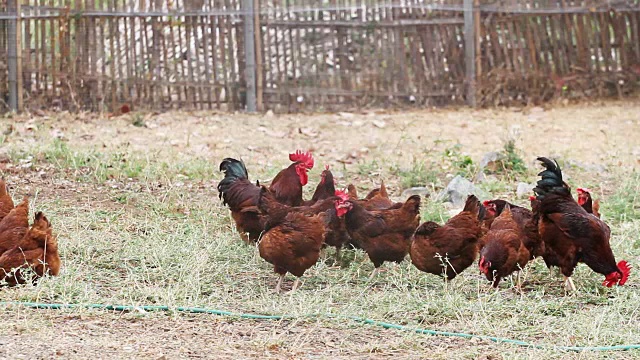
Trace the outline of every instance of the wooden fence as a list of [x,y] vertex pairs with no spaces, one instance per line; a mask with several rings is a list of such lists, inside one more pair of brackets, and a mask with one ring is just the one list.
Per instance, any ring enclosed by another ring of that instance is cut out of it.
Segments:
[[[236,110],[256,104],[259,110],[273,109],[278,111],[331,110],[366,106],[431,105],[462,104],[475,96],[478,105],[522,104],[544,102],[556,97],[624,96],[640,87],[640,1],[500,0],[189,0],[0,0],[0,55],[10,54],[13,45],[17,50],[19,102],[32,109],[56,107],[65,109],[110,111],[125,103],[137,108],[161,110],[175,108]],[[0,57],[0,105],[10,103],[8,55]],[[19,7],[15,16],[6,10],[12,6]],[[19,30],[17,35],[8,31],[13,23]]]

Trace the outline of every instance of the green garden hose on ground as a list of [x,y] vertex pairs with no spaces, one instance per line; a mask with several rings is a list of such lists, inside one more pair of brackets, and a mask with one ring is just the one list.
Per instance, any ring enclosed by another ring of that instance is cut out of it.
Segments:
[[122,312],[127,311],[171,311],[191,313],[208,314],[258,320],[290,320],[302,318],[319,318],[344,319],[369,325],[379,326],[385,328],[438,336],[470,338],[476,338],[501,343],[512,344],[535,349],[550,349],[579,352],[586,351],[607,351],[640,349],[640,344],[595,347],[581,346],[560,346],[535,344],[523,341],[489,336],[415,328],[358,317],[328,314],[312,314],[303,316],[277,315],[243,314],[220,310],[212,309],[188,307],[148,306],[92,304],[52,304],[25,302],[0,302],[0,306],[12,305],[40,309],[96,309]]

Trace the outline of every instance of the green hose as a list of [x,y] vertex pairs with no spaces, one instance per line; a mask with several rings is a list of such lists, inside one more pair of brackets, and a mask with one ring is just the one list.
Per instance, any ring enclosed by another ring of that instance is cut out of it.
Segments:
[[[336,315],[330,314],[311,314],[302,317],[310,318],[317,317],[321,317],[337,319],[345,319],[370,325],[378,326],[388,329],[394,329],[432,335],[452,337],[473,338],[492,341],[498,343],[504,343],[517,345],[535,349],[551,349],[563,351],[573,351],[577,352],[588,351],[603,351],[626,350],[640,349],[640,344],[622,345],[597,347],[577,346],[566,346],[544,345],[535,344],[517,340],[489,336],[415,328],[396,324],[382,322],[360,317]],[[118,305],[90,304],[50,304],[26,302],[0,302],[0,306],[5,305],[16,305],[39,309],[72,309],[76,308],[110,310],[119,312],[140,310],[149,311],[172,311],[192,313],[200,313],[243,318],[244,319],[273,320],[280,320],[295,319],[298,317],[287,315],[273,315],[243,314],[220,310],[201,308],[188,307],[148,306]]]

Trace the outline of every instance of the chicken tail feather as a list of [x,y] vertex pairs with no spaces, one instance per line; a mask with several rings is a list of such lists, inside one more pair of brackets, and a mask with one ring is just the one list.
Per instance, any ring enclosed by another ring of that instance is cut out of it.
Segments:
[[420,207],[421,203],[421,199],[419,195],[412,195],[412,196],[408,198],[406,202],[404,203],[403,208],[407,211],[418,214],[419,212]]
[[219,198],[222,198],[224,194],[236,180],[241,179],[248,179],[248,173],[243,161],[230,158],[225,158],[221,163],[219,169],[224,172],[225,176],[223,180],[220,181],[217,187],[219,194]]
[[568,191],[564,182],[563,181],[562,173],[559,164],[555,160],[553,161],[545,157],[538,157],[537,160],[541,162],[546,169],[538,174],[542,178],[537,182],[537,186],[533,189],[537,196],[537,200],[541,200],[546,194],[555,190],[564,189],[561,191],[565,192]]
[[469,195],[466,201],[465,206],[462,211],[467,211],[477,215],[478,220],[483,220],[485,216],[486,210],[485,212],[485,208],[475,195]]

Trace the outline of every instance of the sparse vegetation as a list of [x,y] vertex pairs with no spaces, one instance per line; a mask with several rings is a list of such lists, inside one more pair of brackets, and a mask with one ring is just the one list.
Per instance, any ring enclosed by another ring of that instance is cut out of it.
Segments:
[[[20,354],[34,354],[44,358],[58,356],[74,358],[103,357],[107,353],[115,358],[206,357],[237,358],[240,347],[244,357],[301,358],[312,352],[322,358],[382,356],[444,358],[636,358],[638,352],[573,354],[554,349],[554,345],[604,346],[634,343],[640,338],[640,327],[635,319],[640,298],[636,290],[638,275],[634,271],[627,287],[603,288],[600,277],[581,264],[573,277],[579,292],[566,294],[559,273],[547,270],[540,258],[524,269],[524,292],[515,291],[507,279],[495,292],[473,266],[451,282],[416,271],[408,259],[400,265],[386,264],[374,283],[367,280],[373,268],[362,251],[344,250],[341,266],[333,265],[333,249],[327,249],[325,259],[307,272],[300,292],[276,297],[273,269],[258,256],[256,249],[241,242],[226,208],[218,201],[215,180],[221,178],[216,166],[225,155],[244,158],[252,180],[269,179],[287,162],[286,151],[313,143],[318,158],[334,166],[340,186],[351,181],[365,188],[375,186],[382,177],[396,200],[404,187],[426,185],[440,191],[445,175],[472,169],[489,145],[481,143],[497,124],[468,125],[469,138],[445,162],[442,155],[448,145],[436,144],[434,152],[418,152],[435,142],[430,127],[421,123],[398,135],[394,119],[412,114],[389,115],[386,128],[372,130],[384,141],[357,163],[341,165],[347,151],[339,148],[344,135],[355,149],[374,141],[357,128],[321,133],[312,141],[299,133],[293,138],[273,138],[253,130],[256,125],[238,115],[207,119],[173,116],[179,127],[150,118],[146,128],[133,126],[130,118],[88,124],[68,121],[67,141],[51,140],[48,131],[57,122],[48,122],[33,133],[24,130],[24,119],[18,119],[16,132],[6,137],[4,145],[10,163],[0,163],[1,175],[6,178],[16,199],[28,191],[34,194],[31,208],[47,212],[59,237],[63,267],[60,277],[44,279],[39,285],[0,290],[1,300],[58,303],[190,306],[260,314],[288,314],[297,318],[283,321],[248,321],[230,317],[168,313],[118,313],[81,309],[56,312],[0,305],[0,319],[8,330],[0,339]],[[573,151],[540,136],[544,129],[559,127],[557,119],[578,118],[585,133],[601,121],[600,111],[613,111],[617,105],[554,112],[512,150],[523,160],[554,151],[587,160],[614,152],[623,166],[612,166],[613,175],[595,183],[592,175],[567,170],[571,186],[596,183],[603,216],[612,228],[611,244],[616,256],[637,266],[640,254],[640,211],[637,199],[640,181],[631,151],[640,136],[637,124],[611,123],[608,145],[585,151],[582,143],[572,144]],[[357,316],[414,327],[505,337],[549,346],[541,350],[475,339],[446,338],[378,328],[338,318],[306,316],[310,314]],[[503,197],[514,189],[516,169],[512,166],[507,173],[481,185],[493,195]],[[445,221],[454,213],[443,204],[426,199],[421,212],[423,220]],[[462,136],[457,120],[449,120],[453,128],[438,137],[458,139]],[[418,114],[436,124],[454,112]],[[296,117],[296,125],[311,126],[325,117]],[[285,117],[265,123],[278,131],[290,125]],[[312,191],[321,167],[318,160],[305,190]],[[83,140],[87,134],[116,133],[120,135],[104,139]],[[505,111],[503,117],[518,116],[510,121],[528,122],[522,114]],[[462,113],[458,122],[468,122],[469,115]],[[288,276],[284,287],[290,288],[294,278]],[[640,114],[638,104],[626,106]],[[398,152],[387,152],[401,141]],[[185,131],[194,134],[187,143]],[[464,151],[472,162],[457,154]],[[188,351],[181,345],[189,341]]]
[[[475,165],[472,159],[469,155],[462,153],[462,144],[457,144],[453,146],[446,148],[443,153],[443,157],[446,163],[450,163],[448,165],[452,167],[456,175],[460,175],[466,177],[471,177],[475,172]],[[446,169],[449,166],[445,166]]]
[[390,167],[390,172],[394,174],[400,179],[400,183],[403,189],[414,187],[432,187],[438,180],[437,175],[433,168],[427,165],[426,161],[414,158],[411,166],[407,169],[394,166]]
[[505,143],[503,150],[504,159],[502,161],[502,166],[504,170],[513,172],[518,173],[525,173],[527,170],[525,163],[518,151],[515,144],[515,140],[511,139]]

